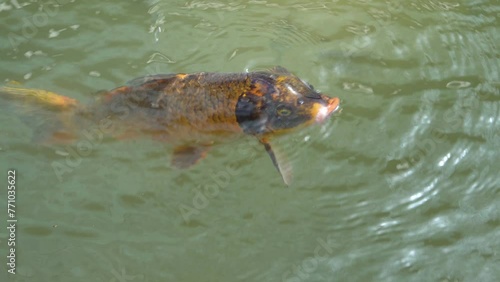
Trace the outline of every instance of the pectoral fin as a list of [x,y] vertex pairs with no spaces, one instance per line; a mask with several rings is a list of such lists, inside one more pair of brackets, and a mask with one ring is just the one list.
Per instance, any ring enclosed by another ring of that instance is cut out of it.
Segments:
[[204,147],[186,146],[179,146],[174,149],[173,156],[171,163],[174,167],[181,169],[189,168],[191,166],[195,164],[205,157],[210,147],[202,146]]
[[260,138],[259,141],[263,144],[273,163],[276,168],[280,174],[285,184],[285,185],[289,186],[291,184],[292,180],[292,167],[290,163],[288,161],[283,154],[282,154],[277,150],[273,150],[272,146],[267,138]]

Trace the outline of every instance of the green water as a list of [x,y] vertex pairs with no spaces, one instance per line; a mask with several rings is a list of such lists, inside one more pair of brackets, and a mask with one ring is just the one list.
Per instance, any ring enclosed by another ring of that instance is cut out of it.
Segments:
[[[100,90],[114,88],[135,77],[156,73],[212,71],[240,72],[282,65],[324,92],[342,98],[342,111],[325,124],[300,131],[278,141],[295,168],[293,184],[286,189],[264,150],[252,139],[217,147],[198,166],[186,171],[169,168],[169,147],[154,141],[95,142],[86,156],[70,159],[61,154],[69,148],[42,147],[31,141],[33,130],[19,119],[9,105],[0,105],[0,164],[1,176],[0,281],[290,281],[500,281],[500,58],[498,50],[500,4],[495,0],[443,2],[431,0],[407,1],[287,1],[67,1],[10,1],[0,4],[0,81],[16,80],[29,87],[46,89],[88,102]],[[17,169],[16,190],[16,275],[7,274],[7,169]],[[69,161],[74,165],[58,179],[53,165]]]

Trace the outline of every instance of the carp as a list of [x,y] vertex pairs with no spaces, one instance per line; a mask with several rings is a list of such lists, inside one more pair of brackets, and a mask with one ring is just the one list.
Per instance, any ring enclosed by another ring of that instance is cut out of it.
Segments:
[[100,93],[94,101],[87,104],[80,103],[74,99],[44,90],[5,86],[0,88],[0,94],[14,98],[24,98],[36,103],[52,115],[50,126],[45,129],[39,141],[45,143],[66,143],[78,140],[81,136],[81,132],[91,124],[106,119],[112,122],[114,128],[111,138],[121,139],[146,136],[174,145],[172,165],[179,168],[187,168],[198,162],[213,145],[221,143],[233,137],[248,135],[256,137],[264,147],[286,185],[290,183],[290,174],[279,155],[275,153],[270,141],[273,136],[280,135],[299,128],[322,122],[339,109],[340,98],[326,96],[284,68],[279,66],[266,71],[239,73],[215,73],[207,72],[151,75],[135,79],[124,86]]

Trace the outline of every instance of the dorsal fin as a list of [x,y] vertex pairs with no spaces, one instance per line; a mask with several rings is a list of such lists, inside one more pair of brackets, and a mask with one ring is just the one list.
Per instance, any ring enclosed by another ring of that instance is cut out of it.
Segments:
[[163,80],[175,78],[178,75],[176,74],[159,74],[155,75],[152,75],[140,77],[130,80],[126,82],[126,85],[133,86],[139,86],[152,81],[159,80]]
[[281,66],[275,66],[268,70],[272,73],[279,74],[291,74],[287,69]]

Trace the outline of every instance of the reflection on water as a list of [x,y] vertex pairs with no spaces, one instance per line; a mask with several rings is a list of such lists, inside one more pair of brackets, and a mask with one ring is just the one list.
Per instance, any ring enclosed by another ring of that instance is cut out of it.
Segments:
[[1,79],[19,81],[31,87],[47,89],[86,101],[94,99],[98,90],[114,88],[135,77],[156,73],[210,71],[238,72],[283,65],[320,90],[342,98],[342,111],[324,124],[281,138],[278,143],[295,167],[294,184],[286,189],[259,143],[251,138],[215,148],[208,158],[190,171],[171,170],[166,148],[153,141],[99,142],[60,183],[50,163],[66,161],[54,148],[40,147],[30,141],[31,132],[4,103],[0,117],[0,163],[3,170],[13,167],[19,170],[19,257],[18,272],[12,281],[337,281],[495,281],[499,280],[500,210],[499,180],[500,108],[497,3],[492,0],[447,2],[424,0],[408,2],[386,1],[163,1],[109,3],[58,0],[54,2],[33,2],[8,1],[0,5],[0,28],[6,32],[7,40],[0,41]]

